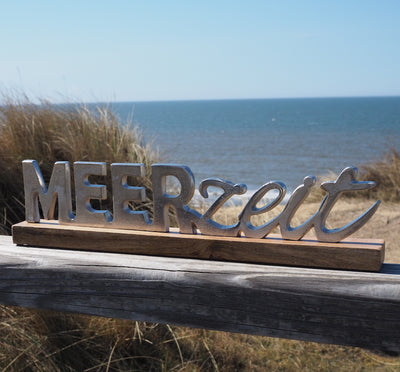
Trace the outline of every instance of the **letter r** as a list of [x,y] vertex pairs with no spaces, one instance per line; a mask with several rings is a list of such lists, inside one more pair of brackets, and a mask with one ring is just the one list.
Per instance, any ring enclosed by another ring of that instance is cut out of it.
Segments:
[[[152,231],[168,231],[169,224],[168,213],[169,206],[174,207],[177,213],[178,222],[181,230],[186,231],[191,230],[191,222],[186,219],[187,210],[186,205],[191,199],[194,193],[194,177],[191,171],[187,166],[170,164],[152,164],[152,177],[154,208],[154,218],[152,226]],[[173,176],[177,178],[181,185],[181,191],[179,195],[171,195],[166,192],[166,176]]]

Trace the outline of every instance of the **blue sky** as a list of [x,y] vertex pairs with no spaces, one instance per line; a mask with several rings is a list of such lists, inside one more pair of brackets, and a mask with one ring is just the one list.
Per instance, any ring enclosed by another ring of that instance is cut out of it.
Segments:
[[0,89],[22,91],[34,97],[44,97],[53,100],[112,101],[249,98],[400,95],[400,0],[273,1],[117,1],[35,1],[0,1]]

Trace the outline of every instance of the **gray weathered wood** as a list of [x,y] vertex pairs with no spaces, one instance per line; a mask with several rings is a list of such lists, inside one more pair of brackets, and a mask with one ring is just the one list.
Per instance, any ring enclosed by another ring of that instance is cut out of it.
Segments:
[[400,265],[384,264],[380,273],[370,273],[299,268],[175,258],[64,250],[15,246],[9,237],[0,237],[0,300],[1,304],[105,316],[235,332],[357,346],[400,353]]

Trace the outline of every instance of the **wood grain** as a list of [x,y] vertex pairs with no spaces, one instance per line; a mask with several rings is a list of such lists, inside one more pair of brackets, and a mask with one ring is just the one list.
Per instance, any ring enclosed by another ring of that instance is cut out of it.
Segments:
[[274,266],[176,258],[27,247],[13,245],[10,237],[2,236],[0,240],[0,300],[1,304],[79,313],[108,317],[172,324],[176,325],[328,343],[358,346],[395,353],[400,353],[400,265],[383,264],[381,273],[371,273]]
[[39,223],[31,223],[23,222],[13,226],[13,240],[15,244],[48,247],[54,247],[83,250],[140,254],[159,256],[194,258],[228,261],[326,268],[365,271],[379,271],[384,258],[384,241],[376,239],[347,239],[339,243],[325,243],[310,239],[295,241],[284,240],[278,235],[271,235],[267,238],[261,239],[222,237],[182,234],[177,232],[163,233],[84,227],[69,225],[60,225],[55,221],[43,221]]

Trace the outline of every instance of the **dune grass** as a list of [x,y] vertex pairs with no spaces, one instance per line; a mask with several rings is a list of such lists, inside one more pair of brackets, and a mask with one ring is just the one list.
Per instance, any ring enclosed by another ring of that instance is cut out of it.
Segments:
[[400,367],[400,358],[378,355],[363,349],[246,335],[186,328],[173,326],[102,318],[0,306],[0,367],[2,371],[171,371],[307,371],[398,371]]
[[[357,181],[372,181],[376,182],[376,186],[371,189],[354,192],[344,193],[344,197],[381,200],[387,202],[400,202],[400,155],[397,149],[391,147],[387,152],[383,153],[377,160],[362,164],[358,168]],[[328,181],[332,181],[336,179],[338,175],[333,173],[317,176],[317,184],[319,185],[323,182]],[[310,200],[316,201],[321,199],[325,193],[322,189],[315,187],[315,189],[311,195]]]
[[[164,325],[0,306],[0,370],[5,371],[300,371],[376,371],[396,371],[400,369],[400,359],[377,355],[361,349],[220,332],[193,329]],[[25,98],[15,100],[6,98],[0,108],[0,226],[3,233],[9,233],[10,225],[24,219],[21,161],[25,159],[34,159],[38,161],[45,179],[49,179],[54,162],[59,160],[78,161],[133,162],[145,163],[147,171],[146,178],[139,181],[146,189],[151,200],[150,164],[159,160],[156,152],[144,143],[139,131],[120,121],[108,107],[102,107],[92,111],[84,106],[58,106],[42,100],[40,104],[34,104]],[[360,178],[378,181],[380,193],[384,192],[388,200],[398,201],[399,154],[392,151],[392,155],[360,169]],[[388,245],[395,259],[398,255],[398,224],[400,220],[397,203],[381,219],[383,233],[389,228],[394,232]],[[233,208],[221,214],[222,223],[229,223],[237,218],[238,209]],[[144,207],[152,209],[149,201]],[[318,206],[312,204],[311,211]]]
[[395,202],[400,202],[400,154],[396,149],[392,148],[379,159],[373,162],[364,164],[360,167],[359,174],[359,180],[369,180],[374,181],[378,184],[374,189],[368,190],[365,196],[371,199],[380,199],[384,201]]
[[[140,131],[127,123],[122,123],[109,107],[97,107],[94,111],[83,105],[56,105],[43,100],[39,104],[35,104],[24,97],[20,99],[5,98],[0,108],[0,232],[9,233],[11,224],[24,220],[24,203],[22,169],[22,159],[33,159],[38,161],[45,180],[49,180],[55,161],[69,161],[71,164],[76,161],[98,161],[110,163],[117,162],[144,163],[146,167],[146,178],[133,180],[136,185],[146,187],[148,200],[141,206],[150,211],[149,204],[152,198],[150,176],[151,169],[150,165],[158,160],[158,154],[149,145],[144,143]],[[105,208],[112,208],[109,204],[111,200],[110,194],[108,200],[101,204]],[[108,187],[108,192],[111,193],[110,179],[106,179],[105,183]]]

